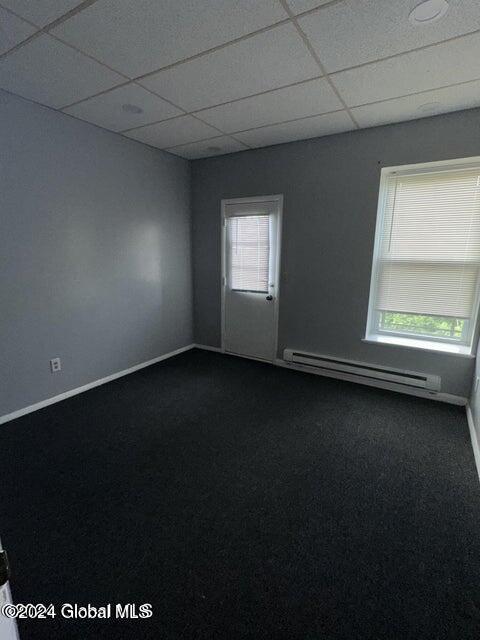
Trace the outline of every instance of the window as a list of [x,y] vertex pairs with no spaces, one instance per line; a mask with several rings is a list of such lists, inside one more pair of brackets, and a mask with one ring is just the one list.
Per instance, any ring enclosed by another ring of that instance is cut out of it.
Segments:
[[480,158],[477,162],[435,163],[382,170],[367,330],[367,339],[389,343],[461,353],[471,353],[477,311],[480,258]]
[[269,215],[250,215],[248,216],[237,216],[227,218],[228,243],[230,255],[230,288],[233,290],[268,293],[270,243],[269,238]]

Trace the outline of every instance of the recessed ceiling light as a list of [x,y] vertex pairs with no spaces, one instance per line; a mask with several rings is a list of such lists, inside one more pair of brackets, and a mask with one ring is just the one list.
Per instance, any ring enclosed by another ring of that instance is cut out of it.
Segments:
[[218,152],[222,150],[221,147],[217,146],[209,146],[208,148],[207,146],[207,151],[214,152]]
[[431,113],[437,111],[442,105],[442,103],[437,101],[438,102],[432,102],[426,103],[422,105],[417,108],[417,111],[423,113]]
[[143,113],[143,109],[140,107],[136,105],[132,104],[124,104],[123,103],[122,108],[125,112],[133,114],[139,114]]
[[445,0],[427,0],[414,8],[411,12],[409,16],[410,21],[415,25],[421,25],[434,22],[442,18],[447,12],[449,8],[449,3]]

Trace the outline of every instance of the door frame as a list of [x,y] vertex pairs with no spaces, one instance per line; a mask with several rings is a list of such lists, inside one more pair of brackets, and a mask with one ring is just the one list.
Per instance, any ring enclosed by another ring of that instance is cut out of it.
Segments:
[[[226,277],[226,206],[233,204],[248,204],[260,202],[275,202],[277,205],[277,214],[278,218],[276,244],[277,242],[277,248],[275,264],[275,275],[274,320],[274,351],[271,363],[277,359],[278,345],[279,310],[280,298],[281,259],[282,239],[283,215],[283,194],[276,194],[274,195],[225,199],[221,199],[221,279],[220,283],[221,293],[221,352],[225,354],[225,335],[226,331],[225,320],[225,299]],[[267,360],[250,356],[240,356],[240,354],[230,354],[265,362],[271,362]]]
[[[8,632],[8,636],[9,640],[19,640],[19,634],[17,622],[17,617],[9,618],[3,617],[4,623],[9,627]],[[0,599],[0,605],[14,603],[11,596],[10,583],[8,580],[5,584],[0,587],[0,593],[4,596],[5,600]],[[2,543],[0,538],[0,551],[4,550],[3,549]],[[1,637],[4,638],[3,632]]]

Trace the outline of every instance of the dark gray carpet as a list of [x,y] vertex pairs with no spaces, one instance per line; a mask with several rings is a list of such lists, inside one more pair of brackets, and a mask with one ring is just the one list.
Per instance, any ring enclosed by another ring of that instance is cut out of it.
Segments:
[[20,622],[21,640],[175,639],[402,640],[479,640],[480,627],[480,489],[470,445],[464,409],[212,353],[193,351],[1,426],[0,529],[13,566],[12,585],[16,601],[54,603],[153,603],[154,617],[147,620],[79,622],[64,620]]

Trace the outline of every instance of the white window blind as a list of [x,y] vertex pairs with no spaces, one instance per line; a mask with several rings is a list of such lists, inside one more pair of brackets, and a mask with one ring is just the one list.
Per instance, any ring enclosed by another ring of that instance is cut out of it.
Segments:
[[270,243],[269,242],[269,215],[253,215],[251,216],[239,216],[227,218],[227,226],[229,246],[229,264],[230,289],[258,292],[268,292]]
[[[460,319],[468,330],[453,339],[467,342],[471,340],[476,303],[480,261],[480,166],[409,174],[388,174],[385,179],[383,217],[379,230],[380,235],[374,269],[375,277],[372,293],[374,331],[378,331],[381,324],[381,314],[387,312]],[[409,328],[409,333],[416,331],[413,323]],[[433,337],[441,332],[431,332]]]

